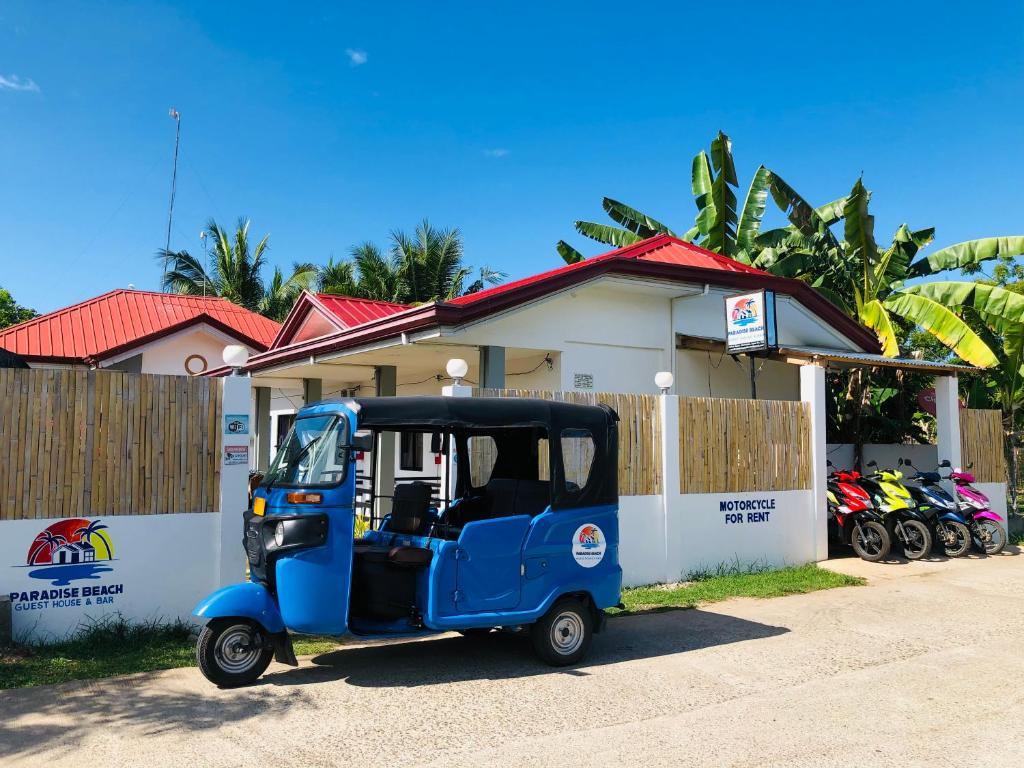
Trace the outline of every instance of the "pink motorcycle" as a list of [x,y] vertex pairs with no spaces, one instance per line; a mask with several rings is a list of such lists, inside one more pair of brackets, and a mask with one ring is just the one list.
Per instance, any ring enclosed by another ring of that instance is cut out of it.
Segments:
[[1003,525],[1003,518],[991,510],[988,497],[969,484],[976,481],[972,472],[954,471],[949,476],[955,483],[957,495],[960,501],[960,510],[970,526],[972,537],[988,555],[995,555],[1002,551],[1006,543],[1006,534]]

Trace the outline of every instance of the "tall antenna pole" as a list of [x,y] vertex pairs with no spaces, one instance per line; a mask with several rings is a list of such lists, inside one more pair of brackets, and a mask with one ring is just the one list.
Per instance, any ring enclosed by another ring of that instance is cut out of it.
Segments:
[[[176,133],[172,175],[165,248],[165,254],[169,251],[173,212],[176,190],[176,178],[180,139],[180,113],[173,107],[169,109],[169,116],[176,121]],[[164,276],[166,276],[166,271],[167,261],[165,255],[164,264]]]

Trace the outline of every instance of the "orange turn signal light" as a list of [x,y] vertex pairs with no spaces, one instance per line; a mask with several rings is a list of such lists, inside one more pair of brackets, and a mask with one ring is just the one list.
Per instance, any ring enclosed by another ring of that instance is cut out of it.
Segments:
[[265,509],[266,503],[265,498],[261,497],[255,497],[253,500],[253,514],[257,516],[263,516],[265,513]]
[[322,494],[318,493],[300,492],[287,493],[287,502],[290,504],[320,504],[322,501]]

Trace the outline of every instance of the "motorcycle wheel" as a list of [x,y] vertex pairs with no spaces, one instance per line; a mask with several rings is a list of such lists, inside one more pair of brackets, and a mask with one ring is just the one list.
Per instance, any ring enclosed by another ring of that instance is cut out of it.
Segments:
[[854,528],[851,538],[851,544],[858,557],[870,562],[877,562],[883,559],[888,555],[891,548],[891,542],[888,532],[884,526],[874,521],[867,521],[860,524],[860,533]]
[[942,523],[946,530],[946,534],[947,538],[943,540],[943,549],[946,556],[951,558],[963,556],[969,550],[971,543],[971,537],[970,532],[967,526],[961,523],[953,521],[949,521]]
[[984,545],[985,552],[988,556],[998,554],[1004,549],[1006,542],[1006,537],[1005,533],[1000,525],[994,521],[990,520],[983,520],[978,525],[981,540]]
[[930,532],[927,526],[916,520],[903,520],[902,526],[906,535],[906,540],[902,542],[905,556],[911,560],[918,560],[928,555],[932,547],[932,540]]

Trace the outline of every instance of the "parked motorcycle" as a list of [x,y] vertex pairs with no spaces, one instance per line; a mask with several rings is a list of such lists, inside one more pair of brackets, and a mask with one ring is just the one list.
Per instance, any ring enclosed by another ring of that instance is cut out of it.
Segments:
[[[876,511],[868,493],[856,484],[860,476],[858,472],[832,471],[828,478],[826,491],[830,534],[832,538],[852,547],[858,556],[867,561],[876,562],[885,558],[891,550],[891,539],[882,518]],[[829,460],[828,466],[833,466]]]
[[[901,459],[900,464],[914,470],[915,474],[907,479],[920,484],[907,486],[920,511],[926,519],[932,531],[933,540],[941,544],[946,557],[958,557],[966,554],[971,545],[971,533],[968,522],[959,512],[959,504],[940,484],[942,477],[938,471],[924,472],[914,467],[910,459]],[[950,465],[947,460],[939,467]]]
[[900,542],[907,558],[914,560],[923,558],[930,553],[932,546],[932,536],[925,517],[917,508],[917,504],[901,481],[903,477],[902,472],[895,470],[879,470],[876,461],[870,461],[867,466],[874,468],[871,473],[860,478],[859,483],[871,496],[877,509],[881,514],[891,538]]
[[[948,477],[954,481],[957,495],[960,500],[960,510],[968,521],[971,532],[980,548],[988,555],[994,555],[1002,551],[1006,543],[1006,534],[1001,516],[991,510],[988,497],[970,484],[976,481],[974,475],[966,471],[952,471]],[[948,460],[944,465],[949,466]]]

